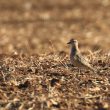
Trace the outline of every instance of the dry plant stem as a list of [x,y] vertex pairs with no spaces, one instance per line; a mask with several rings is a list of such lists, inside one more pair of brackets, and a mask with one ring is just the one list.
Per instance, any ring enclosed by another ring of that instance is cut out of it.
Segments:
[[101,97],[101,95],[97,95],[93,96],[90,96],[86,97],[88,96],[82,97],[78,97],[81,99],[91,99]]
[[6,77],[2,71],[1,73],[3,77],[3,81],[5,82],[6,81]]

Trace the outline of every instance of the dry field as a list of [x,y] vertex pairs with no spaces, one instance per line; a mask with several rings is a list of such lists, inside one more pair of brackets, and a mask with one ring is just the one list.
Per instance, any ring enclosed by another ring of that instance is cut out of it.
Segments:
[[[0,0],[0,110],[110,110],[110,1],[108,0]],[[97,74],[87,70],[80,70],[70,65],[69,56],[70,47],[66,44],[71,37],[78,40],[80,44],[79,44],[82,54],[88,58],[93,66],[98,69]]]

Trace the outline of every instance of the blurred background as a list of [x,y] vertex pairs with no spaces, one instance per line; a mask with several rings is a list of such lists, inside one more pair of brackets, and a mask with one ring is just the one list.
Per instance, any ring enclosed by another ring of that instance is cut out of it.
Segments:
[[64,50],[64,51],[68,52],[68,47],[66,43],[67,43],[70,38],[74,38],[79,40],[80,44],[80,47],[82,51],[90,49],[92,51],[96,51],[101,49],[105,51],[109,51],[110,47],[110,1],[108,0],[8,0],[0,0],[0,54],[5,53],[10,54],[14,52],[20,53],[21,52],[29,54],[33,54],[40,53],[50,52],[54,49],[56,51],[60,51]]

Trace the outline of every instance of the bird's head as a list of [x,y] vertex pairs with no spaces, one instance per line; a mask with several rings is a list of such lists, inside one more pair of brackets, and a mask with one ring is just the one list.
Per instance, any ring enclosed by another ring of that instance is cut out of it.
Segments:
[[78,46],[78,41],[74,39],[70,39],[70,41],[66,44],[69,44],[73,46]]

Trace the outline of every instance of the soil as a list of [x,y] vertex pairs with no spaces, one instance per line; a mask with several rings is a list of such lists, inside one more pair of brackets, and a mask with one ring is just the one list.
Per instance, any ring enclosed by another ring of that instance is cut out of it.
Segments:
[[[4,0],[0,0],[0,110],[109,110],[110,108],[110,30],[110,1],[108,0],[55,0],[9,0],[11,1]],[[83,55],[88,58],[92,66],[97,69],[97,73],[87,70],[83,70],[74,66],[70,64],[69,54],[70,52],[70,48],[66,43],[72,38],[79,40],[79,47]]]

